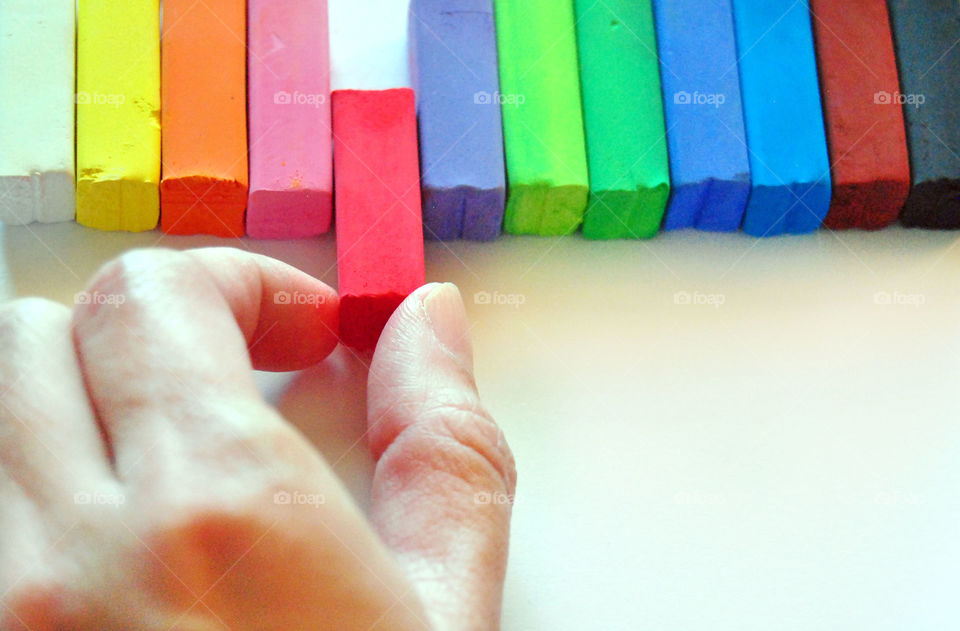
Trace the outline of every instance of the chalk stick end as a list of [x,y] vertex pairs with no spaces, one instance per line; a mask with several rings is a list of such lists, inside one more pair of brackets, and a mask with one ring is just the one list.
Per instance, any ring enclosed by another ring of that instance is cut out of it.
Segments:
[[586,238],[599,240],[622,239],[649,239],[655,237],[659,232],[670,191],[669,186],[665,184],[656,187],[627,191],[599,191],[591,193],[583,227],[583,233]]
[[476,241],[493,241],[501,234],[506,197],[504,188],[487,189],[465,186],[451,188],[423,187],[424,236],[429,240],[446,241],[461,239]]
[[779,236],[791,234],[796,235],[806,234],[816,231],[822,224],[830,205],[832,194],[830,181],[821,180],[811,183],[795,183],[785,186],[756,186],[752,191],[743,222],[743,231],[748,235],[761,238]]
[[896,181],[888,180],[850,184],[837,184],[834,188],[834,194],[830,210],[824,222],[824,226],[832,230],[860,229],[865,230],[878,230],[895,223],[907,201],[910,190],[910,180]]
[[512,185],[506,208],[504,225],[505,231],[511,234],[526,234],[544,236],[565,236],[575,233],[583,222],[589,194],[588,187],[581,185],[568,185],[556,186],[536,185]]
[[77,205],[76,219],[79,224],[92,228],[105,231],[118,231],[141,232],[155,229],[159,221],[160,213],[159,187],[157,183],[131,180],[99,180],[82,179],[77,183],[76,200]]
[[960,180],[952,179],[940,179],[917,183],[910,195],[901,217],[901,221],[905,227],[923,228],[949,230],[960,229]]
[[396,310],[407,296],[397,293],[387,293],[375,295],[341,295],[339,316],[340,340],[345,345],[359,351],[370,351],[374,349],[384,328],[395,310]]
[[502,232],[506,200],[506,192],[504,187],[495,189],[475,190],[473,194],[467,196],[464,208],[463,239],[471,241],[486,242],[496,240]]
[[696,182],[680,184],[674,187],[663,226],[664,230],[674,230],[692,228],[703,231],[718,232],[733,232],[740,229],[751,188],[749,174],[742,174],[729,179],[710,178]]
[[223,237],[244,237],[244,217],[248,194],[247,185],[236,181],[196,176],[188,177],[165,178],[161,183],[160,190],[162,207],[161,228],[165,234],[186,235],[204,234]]
[[247,210],[246,229],[248,236],[257,239],[293,239],[314,237],[329,232],[332,220],[332,192],[304,188],[300,189],[276,191],[266,190],[251,191]]
[[73,221],[75,213],[75,186],[73,172],[52,171],[19,176],[0,176],[0,222],[9,225],[25,225],[35,222],[49,223]]

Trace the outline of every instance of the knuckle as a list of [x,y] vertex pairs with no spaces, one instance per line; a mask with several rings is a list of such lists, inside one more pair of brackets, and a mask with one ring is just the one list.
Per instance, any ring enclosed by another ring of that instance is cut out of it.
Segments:
[[148,537],[154,542],[149,546],[161,556],[171,557],[180,564],[195,560],[205,565],[213,565],[221,560],[228,564],[240,556],[256,542],[270,526],[263,511],[251,503],[231,507],[220,502],[203,505],[187,506],[167,510],[168,514],[162,521],[151,528]]
[[292,525],[286,522],[278,523],[272,502],[264,489],[262,493],[249,493],[242,497],[207,498],[163,507],[163,518],[141,524],[138,537],[146,544],[137,563],[147,575],[172,573],[183,580],[165,586],[162,594],[157,594],[160,601],[176,606],[189,605],[193,594],[205,593],[215,585],[220,577],[230,575],[240,581],[251,568],[246,565],[260,566],[296,542]]
[[139,330],[138,326],[150,327],[142,318],[162,312],[157,307],[158,303],[168,299],[172,295],[180,295],[185,291],[201,294],[208,292],[206,271],[197,260],[183,252],[159,248],[131,250],[103,265],[93,276],[85,289],[75,295],[75,306],[73,314],[73,325],[82,331],[94,330],[106,324],[118,321],[127,323],[132,333]]
[[513,494],[516,484],[516,467],[513,454],[502,430],[485,409],[481,407],[464,407],[448,405],[444,407],[438,417],[445,431],[456,444],[484,459],[498,475],[508,493]]
[[191,258],[180,252],[161,248],[155,249],[134,249],[123,254],[106,263],[95,273],[87,287],[88,302],[99,295],[112,296],[136,297],[136,290],[143,284],[149,284],[168,278],[181,277],[196,273],[197,264]]
[[51,579],[20,580],[5,593],[2,604],[3,614],[0,618],[4,630],[50,631],[70,627],[69,603],[78,601],[78,595],[62,582]]
[[58,336],[67,337],[69,318],[69,310],[61,304],[38,298],[23,298],[0,305],[0,390],[0,398],[4,398],[11,393],[12,386],[23,377],[36,360],[38,353],[46,351],[52,338]]
[[388,456],[390,451],[402,458],[409,458],[416,463],[462,479],[473,487],[492,482],[501,488],[491,489],[511,494],[515,491],[517,475],[514,457],[502,430],[481,404],[446,402],[423,410],[418,421],[404,428],[394,439],[384,456]]
[[53,324],[59,324],[66,321],[69,311],[62,305],[46,299],[30,297],[13,300],[0,305],[0,342],[7,342],[21,339],[25,334],[34,333]]

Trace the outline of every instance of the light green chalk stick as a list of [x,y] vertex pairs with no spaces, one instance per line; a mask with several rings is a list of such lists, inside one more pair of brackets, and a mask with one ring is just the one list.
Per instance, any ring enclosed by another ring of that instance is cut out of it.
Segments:
[[650,238],[658,233],[670,194],[669,167],[657,45],[651,0],[575,0],[583,101],[591,184],[589,205],[583,229],[585,237],[599,239],[632,238]]
[[589,186],[573,6],[571,0],[495,0],[501,93],[497,96],[502,105],[509,194],[505,220],[505,231],[516,234],[563,235],[575,232],[582,222],[587,202]]

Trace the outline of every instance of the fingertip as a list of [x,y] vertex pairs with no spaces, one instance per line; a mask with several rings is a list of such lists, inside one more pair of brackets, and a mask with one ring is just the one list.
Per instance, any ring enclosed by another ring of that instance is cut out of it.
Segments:
[[338,345],[339,298],[336,291],[321,281],[298,269],[274,259],[229,248],[209,248],[190,251],[190,255],[202,263],[229,304],[246,339],[254,369],[269,371],[290,371],[303,369],[323,361]]
[[277,371],[301,370],[323,361],[338,346],[339,297],[333,289],[320,281],[298,271],[280,282],[265,276],[259,318],[256,329],[248,341],[253,364],[258,370]]
[[428,325],[442,348],[466,371],[473,374],[473,349],[470,337],[470,325],[463,300],[458,287],[450,282],[435,286],[423,299],[423,303]]
[[[405,347],[408,352],[428,353],[434,349],[434,342],[471,372],[473,362],[472,345],[469,335],[470,325],[459,289],[453,283],[429,283],[412,292],[401,304],[388,321],[377,345],[377,354],[384,355],[397,351],[399,347]],[[411,344],[413,339],[418,339],[419,343]]]
[[415,290],[404,299],[388,320],[378,341],[376,350],[379,351],[381,347],[387,347],[394,343],[394,339],[403,336],[408,328],[421,326],[423,322],[424,306],[424,301],[441,283],[428,283]]
[[[441,338],[457,341],[460,347],[467,332],[465,311],[461,319],[457,313],[458,290],[452,284],[430,283],[412,292],[393,313],[382,333],[371,361],[368,390],[369,442],[374,456],[379,457],[398,435],[415,419],[416,415],[405,409],[417,401],[424,404],[434,395],[449,396],[438,390],[452,388],[459,398],[476,397],[472,377],[472,351],[468,360],[448,349]],[[438,322],[443,326],[458,327],[459,330],[436,332],[433,327]],[[430,387],[438,392],[426,392]]]

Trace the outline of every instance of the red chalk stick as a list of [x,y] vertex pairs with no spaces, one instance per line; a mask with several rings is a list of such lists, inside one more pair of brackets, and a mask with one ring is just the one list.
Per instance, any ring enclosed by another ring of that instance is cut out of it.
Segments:
[[335,91],[332,96],[337,249],[340,302],[340,338],[345,345],[364,350],[374,348],[388,319],[406,296],[425,283],[425,271],[416,116],[413,91],[408,88],[380,91]]
[[811,0],[834,188],[833,202],[823,225],[832,229],[858,228],[878,229],[895,222],[906,202],[910,189],[909,161],[902,108],[893,98],[899,91],[899,79],[886,0]]

